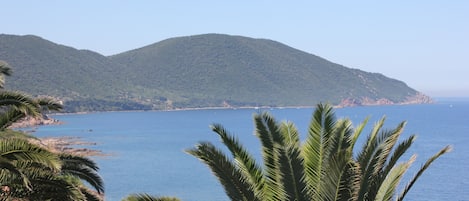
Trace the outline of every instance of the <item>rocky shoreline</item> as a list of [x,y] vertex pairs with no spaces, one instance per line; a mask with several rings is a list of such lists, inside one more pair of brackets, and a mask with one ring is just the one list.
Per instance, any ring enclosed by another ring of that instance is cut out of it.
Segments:
[[82,146],[92,146],[97,144],[93,142],[87,142],[82,140],[78,137],[47,137],[45,138],[41,138],[36,141],[36,142],[52,151],[57,153],[61,153],[74,154],[82,156],[108,156],[108,154],[105,154],[101,151],[87,148],[79,147]]
[[[74,154],[82,156],[108,156],[105,154],[102,151],[93,149],[85,148],[83,146],[90,147],[97,144],[93,142],[87,142],[82,140],[78,137],[46,137],[44,138],[36,138],[31,140],[32,142],[40,145],[52,151],[57,153],[61,153]],[[35,128],[38,126],[47,125],[56,125],[64,123],[56,119],[51,118],[45,115],[41,117],[35,117],[37,118],[28,117],[18,122],[16,122],[9,127],[13,129],[18,128],[32,128],[32,130],[25,132],[35,132]]]
[[418,104],[429,104],[435,102],[429,96],[425,95],[422,93],[417,93],[416,95],[407,97],[405,101],[399,102],[395,102],[385,98],[375,99],[367,97],[357,98],[347,98],[342,100],[336,107],[341,108],[345,107],[366,106],[390,105],[397,105]]
[[64,123],[56,119],[51,118],[46,115],[41,116],[43,117],[27,117],[19,121],[12,124],[9,128],[22,128],[33,127],[43,125],[56,125]]

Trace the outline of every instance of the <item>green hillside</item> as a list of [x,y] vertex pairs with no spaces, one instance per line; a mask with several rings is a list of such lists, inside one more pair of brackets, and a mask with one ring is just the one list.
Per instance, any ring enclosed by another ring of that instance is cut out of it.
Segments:
[[110,60],[106,57],[94,52],[86,50],[79,50],[50,42],[39,37],[30,35],[24,36],[4,35],[0,35],[0,59],[9,63],[13,71],[13,75],[7,78],[5,87],[8,89],[23,91],[35,95],[45,95],[57,97],[66,102],[65,106],[67,111],[78,111],[101,110],[118,109],[130,104],[134,106],[131,109],[150,108],[139,104],[130,103],[126,96],[132,89],[123,72],[120,71],[125,67]]
[[410,88],[403,82],[388,78],[380,74],[368,73],[360,70],[347,68],[318,57],[270,40],[215,34],[201,35],[168,39],[145,47],[112,56],[111,60],[129,67],[139,79],[133,79],[133,83],[148,88],[157,89],[170,92],[179,96],[174,98],[178,107],[207,106],[220,106],[223,102],[236,106],[266,105],[271,106],[309,106],[321,101],[328,101],[338,105],[343,99],[368,97],[373,100],[384,98],[396,103],[405,101],[407,97],[416,95],[417,91]]
[[68,111],[173,109],[181,108],[232,106],[311,106],[321,101],[326,101],[337,105],[345,100],[354,104],[372,104],[380,101],[388,103],[417,102],[425,102],[430,100],[400,81],[388,78],[380,74],[369,73],[335,64],[321,58],[270,40],[215,34],[200,35],[168,39],[148,46],[108,57],[86,50],[79,50],[54,43],[35,36],[0,35],[0,59],[9,63],[13,69],[13,76],[7,78],[6,89],[20,90],[36,95],[50,95],[64,100]]

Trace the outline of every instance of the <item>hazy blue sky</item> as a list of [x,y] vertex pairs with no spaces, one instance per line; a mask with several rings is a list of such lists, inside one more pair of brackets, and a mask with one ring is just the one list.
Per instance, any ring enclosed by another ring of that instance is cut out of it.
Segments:
[[211,33],[218,33],[276,40],[290,46],[322,57],[345,66],[383,74],[403,81],[410,86],[431,96],[469,96],[469,1],[464,0],[436,1],[429,0],[395,1],[333,1],[257,1],[210,1],[206,0],[188,1],[177,0],[163,1],[151,0],[145,1],[77,0],[79,1],[47,0],[37,1],[11,0],[1,2],[0,33],[20,35],[30,34],[37,35],[54,42],[80,49],[89,49],[105,55],[110,55],[145,46],[172,37]]

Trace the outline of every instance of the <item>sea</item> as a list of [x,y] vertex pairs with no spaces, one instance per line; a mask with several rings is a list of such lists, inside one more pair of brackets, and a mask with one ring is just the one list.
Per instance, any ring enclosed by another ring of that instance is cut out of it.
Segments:
[[[173,196],[185,201],[229,201],[222,187],[206,165],[184,151],[203,141],[211,142],[226,152],[215,133],[210,130],[210,125],[216,123],[221,124],[232,134],[257,158],[261,156],[260,143],[254,135],[253,114],[266,111],[271,114],[279,121],[290,121],[295,123],[303,140],[306,136],[308,123],[310,122],[314,108],[252,108],[250,109],[211,109],[167,111],[105,112],[82,114],[62,114],[52,116],[65,124],[41,126],[33,134],[39,137],[78,137],[83,141],[92,142],[96,145],[81,145],[85,148],[101,150],[106,156],[92,156],[101,168],[99,172],[105,183],[105,200],[110,201],[118,201],[133,193],[146,193],[158,196]],[[462,201],[469,201],[469,98],[439,98],[435,104],[408,105],[366,106],[335,109],[337,118],[349,118],[356,126],[366,118],[370,119],[361,137],[357,143],[356,148],[360,148],[374,123],[385,116],[385,129],[392,129],[403,120],[407,122],[401,141],[413,134],[418,136],[413,146],[403,158],[407,160],[413,154],[417,154],[417,159],[401,181],[401,188],[411,178],[426,160],[448,144],[454,149],[436,160],[421,177],[407,195],[406,200],[413,201],[441,200]]]

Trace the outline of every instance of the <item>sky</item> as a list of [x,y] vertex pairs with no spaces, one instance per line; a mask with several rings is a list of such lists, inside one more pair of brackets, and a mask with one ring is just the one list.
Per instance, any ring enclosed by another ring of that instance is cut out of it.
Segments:
[[338,64],[371,72],[381,73],[389,77],[403,81],[413,88],[433,97],[469,97],[469,1],[463,0],[439,1],[434,0],[392,1],[284,1],[250,0],[226,1],[204,0],[191,1],[175,0],[84,0],[74,1],[52,0],[15,0],[0,2],[1,13],[0,26],[0,33],[18,35],[32,34],[62,45],[91,50],[107,56],[138,48],[155,43],[168,38],[210,33],[217,33],[275,40],[294,48],[319,56]]

